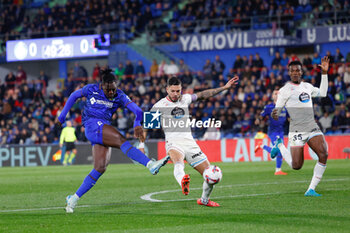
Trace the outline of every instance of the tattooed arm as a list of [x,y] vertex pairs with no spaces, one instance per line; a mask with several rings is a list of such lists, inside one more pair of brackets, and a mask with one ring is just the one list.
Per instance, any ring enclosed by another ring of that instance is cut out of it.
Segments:
[[221,92],[230,88],[236,85],[240,77],[236,76],[235,77],[231,79],[227,82],[225,86],[217,88],[211,89],[196,93],[197,99],[206,99],[210,97],[214,96]]

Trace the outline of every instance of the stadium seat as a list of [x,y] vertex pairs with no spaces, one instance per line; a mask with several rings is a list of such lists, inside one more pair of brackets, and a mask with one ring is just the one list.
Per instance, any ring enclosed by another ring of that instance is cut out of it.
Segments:
[[220,28],[216,26],[213,26],[210,31],[211,32],[220,32]]
[[253,24],[253,29],[256,30],[260,29],[260,25],[258,24]]
[[304,12],[304,8],[300,5],[295,8],[295,13],[303,13]]
[[302,14],[298,13],[299,14],[295,14],[293,18],[294,21],[298,21],[302,19]]
[[225,25],[223,25],[219,27],[219,32],[224,32],[225,30]]
[[308,13],[312,11],[312,6],[309,4],[308,4],[304,7],[304,11],[302,12],[307,13]]
[[264,23],[260,24],[260,29],[268,29],[269,28],[268,23]]
[[49,1],[45,0],[33,0],[31,4],[31,7],[34,8],[40,8],[47,2]]

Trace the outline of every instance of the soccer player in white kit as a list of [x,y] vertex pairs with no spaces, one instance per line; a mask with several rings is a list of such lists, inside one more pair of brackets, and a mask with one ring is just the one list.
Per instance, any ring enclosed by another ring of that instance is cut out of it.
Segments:
[[[168,79],[166,91],[168,95],[164,98],[160,100],[152,107],[151,111],[161,113],[161,124],[165,134],[166,146],[166,150],[171,159],[174,164],[174,177],[181,187],[184,195],[188,195],[189,193],[190,176],[184,172],[184,159],[196,170],[202,175],[205,169],[210,166],[209,162],[206,155],[201,150],[194,139],[191,132],[191,127],[185,124],[190,120],[188,106],[194,101],[211,97],[236,85],[239,78],[236,76],[227,82],[225,86],[213,89],[206,90],[195,94],[182,94],[182,88],[180,79],[174,76]],[[220,206],[219,204],[209,199],[209,198],[214,186],[204,181],[203,184],[203,188],[202,197],[197,200],[197,204],[212,207],[216,207]]]
[[271,152],[271,157],[275,157],[279,150],[283,157],[290,167],[296,170],[301,169],[304,161],[304,146],[306,142],[317,155],[319,159],[315,166],[313,176],[309,187],[305,193],[305,196],[322,196],[314,190],[320,181],[326,168],[328,153],[327,145],[323,134],[315,121],[314,116],[312,100],[311,97],[326,97],[328,88],[328,78],[329,58],[325,57],[321,59],[321,65],[319,65],[322,71],[320,89],[308,83],[301,81],[302,75],[302,64],[298,61],[291,62],[288,66],[288,73],[292,81],[287,83],[280,89],[275,109],[273,110],[272,115],[273,119],[278,119],[281,109],[285,106],[290,116],[289,141],[291,150],[289,152],[282,143],[282,139],[277,139],[274,147]]

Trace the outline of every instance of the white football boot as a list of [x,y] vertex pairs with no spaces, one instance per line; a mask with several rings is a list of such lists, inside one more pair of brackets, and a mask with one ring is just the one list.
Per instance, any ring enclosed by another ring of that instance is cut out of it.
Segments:
[[78,200],[79,200],[79,197],[75,194],[73,195],[68,195],[66,198],[66,209],[65,207],[66,213],[73,213]]
[[156,175],[159,171],[162,166],[163,166],[170,160],[170,156],[168,155],[162,159],[158,160],[159,161],[152,160],[148,162],[147,167],[151,173],[151,174]]

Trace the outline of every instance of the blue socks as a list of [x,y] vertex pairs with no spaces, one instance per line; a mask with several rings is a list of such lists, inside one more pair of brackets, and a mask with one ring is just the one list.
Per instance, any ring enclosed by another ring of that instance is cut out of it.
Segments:
[[[279,152],[277,156],[276,157],[276,168],[281,168],[282,164],[283,158],[280,152]],[[265,150],[270,153],[271,153],[272,148],[268,146],[264,145],[263,148]]]
[[76,193],[79,198],[82,196],[94,186],[96,182],[102,174],[94,169],[89,173],[89,174],[84,180],[80,187],[79,188]]
[[146,155],[136,148],[131,145],[130,142],[127,141],[123,143],[120,148],[124,154],[125,154],[130,158],[138,162],[146,167],[147,164],[150,160]]
[[280,152],[279,153],[276,157],[276,168],[281,168],[282,164],[283,158]]
[[265,150],[269,153],[271,153],[272,148],[268,146],[264,145],[263,148]]
[[[139,150],[134,147],[127,141],[126,142],[122,144],[120,149],[130,158],[136,161],[145,166],[146,166],[150,159],[144,154]],[[92,171],[86,177],[81,185],[76,192],[76,194],[79,198],[92,188],[103,173],[101,173],[94,169],[92,169]]]

